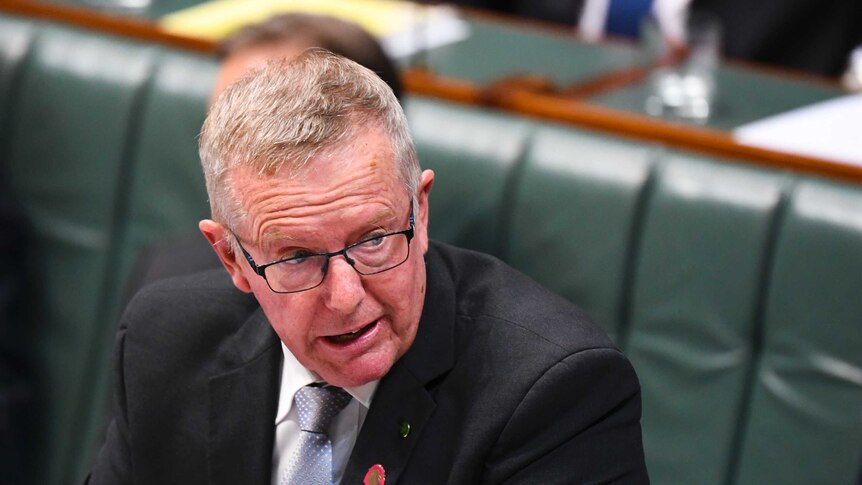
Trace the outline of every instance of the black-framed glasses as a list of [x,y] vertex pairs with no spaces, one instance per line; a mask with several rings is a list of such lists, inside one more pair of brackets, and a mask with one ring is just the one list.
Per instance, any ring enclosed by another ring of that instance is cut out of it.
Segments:
[[409,258],[411,241],[414,235],[414,217],[412,207],[409,218],[409,229],[372,236],[347,246],[338,251],[326,253],[314,253],[301,250],[298,254],[257,266],[253,258],[243,246],[238,237],[234,236],[247,261],[255,273],[264,278],[272,291],[278,293],[294,293],[312,289],[320,285],[324,281],[331,258],[342,255],[355,271],[362,275],[373,275],[392,269],[402,264]]

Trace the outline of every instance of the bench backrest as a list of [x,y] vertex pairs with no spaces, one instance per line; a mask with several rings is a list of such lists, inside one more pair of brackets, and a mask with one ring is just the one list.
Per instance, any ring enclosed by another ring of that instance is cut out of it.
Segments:
[[83,475],[104,421],[104,394],[109,374],[108,360],[119,308],[120,287],[138,249],[207,212],[206,197],[196,159],[195,137],[203,120],[205,104],[217,69],[214,60],[118,38],[105,37],[75,29],[9,16],[0,16],[0,157],[4,176],[22,205],[28,227],[25,331],[30,337],[23,343],[31,357],[36,405],[31,433],[35,483],[66,483]]

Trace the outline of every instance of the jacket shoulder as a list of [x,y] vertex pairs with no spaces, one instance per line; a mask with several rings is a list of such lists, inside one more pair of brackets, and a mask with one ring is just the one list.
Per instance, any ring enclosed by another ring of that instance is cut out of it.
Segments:
[[145,287],[134,296],[121,317],[119,332],[125,336],[127,342],[156,349],[166,355],[197,354],[213,354],[241,330],[248,320],[260,309],[253,295],[243,293],[234,287],[227,273],[222,268],[158,281]]
[[429,265],[437,265],[451,279],[455,294],[455,312],[459,319],[475,323],[482,322],[492,324],[495,332],[519,334],[525,340],[534,340],[559,347],[565,353],[594,348],[616,348],[611,339],[591,319],[580,307],[545,288],[531,278],[492,256],[437,243],[431,246],[428,257]]

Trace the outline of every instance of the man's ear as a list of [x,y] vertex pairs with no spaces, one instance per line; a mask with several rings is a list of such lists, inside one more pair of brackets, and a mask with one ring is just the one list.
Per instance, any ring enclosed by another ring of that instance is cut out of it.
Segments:
[[243,269],[242,264],[247,264],[244,260],[243,256],[234,254],[230,241],[230,234],[224,226],[210,219],[204,219],[199,222],[199,229],[209,242],[219,258],[221,262],[230,275],[235,286],[241,291],[247,293],[251,292],[251,286]]
[[424,170],[421,175],[419,185],[417,188],[417,197],[419,209],[419,213],[415,215],[416,221],[417,235],[422,249],[422,253],[426,252],[428,247],[428,232],[429,206],[429,194],[434,182],[434,172],[431,170]]

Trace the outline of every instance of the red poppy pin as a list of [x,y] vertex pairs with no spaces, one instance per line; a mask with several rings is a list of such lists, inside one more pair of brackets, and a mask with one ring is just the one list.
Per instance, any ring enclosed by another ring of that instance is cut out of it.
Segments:
[[381,464],[374,464],[368,471],[365,476],[363,483],[365,485],[385,485],[385,471]]

